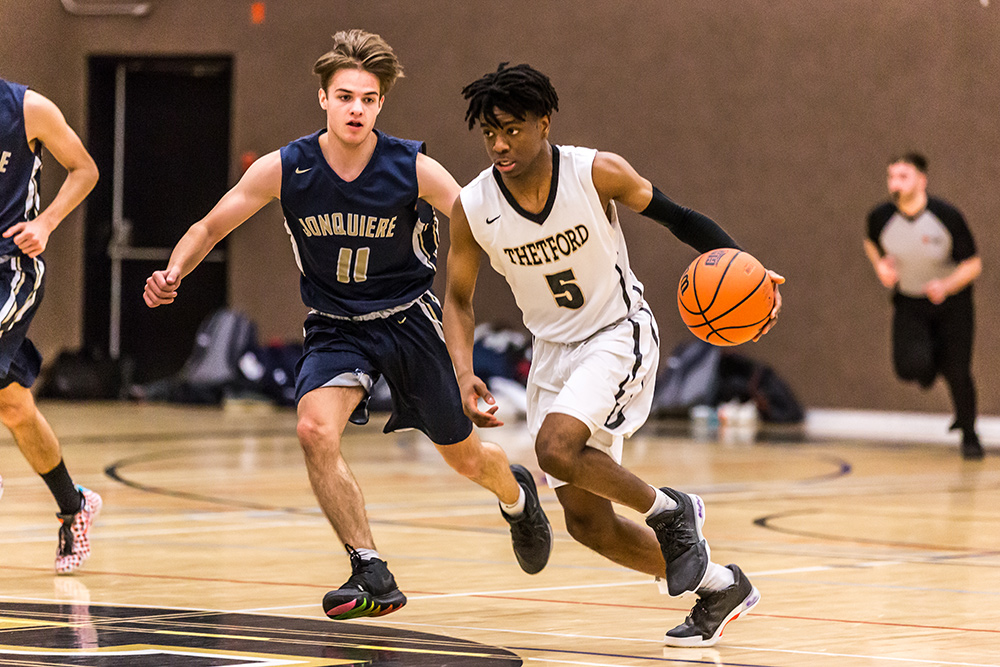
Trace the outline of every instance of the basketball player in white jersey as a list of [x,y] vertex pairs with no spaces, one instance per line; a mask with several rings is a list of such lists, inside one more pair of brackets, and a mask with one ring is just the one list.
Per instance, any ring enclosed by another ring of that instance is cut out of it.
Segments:
[[[665,643],[675,646],[709,646],[717,642],[726,624],[759,602],[759,593],[738,567],[714,564],[701,531],[705,515],[701,498],[672,489],[652,487],[620,465],[623,439],[638,430],[649,414],[658,360],[658,335],[655,320],[643,297],[643,286],[632,273],[616,212],[616,201],[657,221],[700,252],[738,245],[709,218],[671,202],[618,155],[582,148],[549,144],[551,114],[558,109],[558,99],[548,77],[527,65],[504,65],[463,89],[470,129],[479,123],[493,164],[462,190],[452,212],[444,321],[446,340],[455,365],[466,413],[481,427],[498,426],[495,401],[473,370],[473,296],[483,250],[511,287],[527,328],[534,336],[532,365],[528,381],[528,423],[540,464],[563,507],[568,530],[576,540],[617,563],[665,579],[670,596],[697,591],[699,600],[685,622],[666,633]],[[612,503],[622,504],[646,515],[646,527],[615,514]],[[772,326],[781,303],[776,289],[775,309],[759,336]],[[484,412],[477,407],[481,397],[491,406]],[[775,286],[785,280],[769,271]]]

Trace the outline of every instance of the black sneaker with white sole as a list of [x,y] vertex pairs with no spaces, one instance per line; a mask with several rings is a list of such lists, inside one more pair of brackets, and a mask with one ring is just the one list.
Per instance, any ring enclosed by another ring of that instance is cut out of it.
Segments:
[[524,489],[526,498],[524,511],[518,517],[510,517],[501,508],[501,514],[510,526],[513,547],[516,558],[522,570],[529,574],[537,574],[547,565],[553,546],[553,535],[551,525],[541,506],[536,486],[531,473],[523,466],[514,463],[510,468],[518,484]]
[[734,574],[735,581],[733,585],[719,591],[707,592],[699,592],[699,599],[683,623],[668,631],[665,636],[665,642],[668,646],[679,647],[708,647],[717,643],[727,624],[741,615],[750,611],[760,600],[760,593],[749,581],[738,566],[732,564],[727,566]]
[[696,495],[683,493],[663,486],[662,491],[679,505],[675,509],[662,511],[646,519],[646,523],[653,529],[660,544],[666,567],[666,577],[669,595],[675,597],[698,589],[705,576],[710,559],[710,550],[701,530],[705,520],[705,508],[702,499]]

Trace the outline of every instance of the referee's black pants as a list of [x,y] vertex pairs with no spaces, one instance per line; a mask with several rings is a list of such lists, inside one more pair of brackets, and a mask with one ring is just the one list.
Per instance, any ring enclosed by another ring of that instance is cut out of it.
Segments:
[[893,358],[896,373],[901,380],[918,382],[925,388],[930,387],[938,375],[942,376],[949,387],[955,412],[955,427],[962,429],[963,434],[974,433],[976,414],[976,393],[971,371],[974,324],[974,312],[971,286],[957,294],[950,296],[941,304],[935,305],[925,298],[913,298],[896,293],[893,297],[894,310],[893,321]]

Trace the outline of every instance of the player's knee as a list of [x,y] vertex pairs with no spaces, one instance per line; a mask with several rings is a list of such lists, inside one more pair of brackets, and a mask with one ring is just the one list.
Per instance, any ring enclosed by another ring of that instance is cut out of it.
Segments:
[[544,472],[564,482],[572,483],[575,458],[573,449],[557,439],[540,437],[536,442],[536,453],[539,465]]
[[15,429],[35,419],[37,414],[37,409],[31,397],[30,391],[12,385],[0,391],[0,420],[8,429]]
[[296,431],[301,447],[307,456],[323,451],[328,451],[332,448],[335,450],[339,448],[339,434],[333,426],[327,422],[306,416],[301,416],[298,421]]

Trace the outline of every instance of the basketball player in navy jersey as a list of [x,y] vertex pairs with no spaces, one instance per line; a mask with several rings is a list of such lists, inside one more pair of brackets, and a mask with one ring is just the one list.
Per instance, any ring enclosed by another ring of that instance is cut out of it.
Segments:
[[[43,478],[60,507],[57,516],[61,523],[55,569],[60,575],[76,571],[90,555],[89,530],[103,503],[97,493],[73,483],[62,458],[60,445],[50,425],[38,410],[30,390],[41,367],[41,357],[26,334],[43,295],[45,264],[41,257],[50,235],[65,217],[82,202],[98,180],[98,169],[88,152],[54,103],[28,87],[0,79],[0,258],[0,406],[0,419],[12,434],[17,445],[33,469]],[[39,183],[42,148],[46,147],[68,174],[52,202],[40,212]]]
[[423,153],[422,143],[394,138],[373,129],[385,96],[403,70],[392,50],[378,35],[352,30],[335,34],[333,49],[318,59],[313,70],[320,78],[319,103],[326,113],[326,127],[258,159],[206,217],[193,225],[176,246],[165,270],[157,271],[146,281],[144,297],[150,308],[175,300],[181,281],[220,240],[274,198],[280,200],[301,277],[301,297],[310,311],[305,323],[304,353],[297,366],[297,429],[313,490],[329,521],[351,556],[352,575],[340,589],[328,593],[322,601],[328,616],[336,619],[382,615],[399,609],[407,601],[376,550],[359,486],[341,454],[341,438],[347,422],[367,423],[367,403],[373,383],[384,375],[392,392],[393,412],[384,431],[416,427],[426,433],[452,468],[496,494],[511,531],[517,561],[526,572],[536,573],[546,565],[552,544],[551,528],[540,505],[531,475],[521,466],[510,466],[501,447],[481,441],[463,411],[453,367],[443,340],[440,305],[431,290],[436,261],[437,221],[430,207],[449,212],[460,188],[444,167]]
[[[548,139],[552,113],[558,109],[558,97],[547,76],[527,65],[504,65],[464,88],[469,128],[480,125],[492,165],[462,190],[451,215],[444,330],[456,369],[466,412],[479,427],[499,426],[494,407],[484,413],[476,406],[480,397],[494,404],[485,384],[473,373],[472,354],[474,319],[472,300],[483,250],[494,268],[508,280],[533,340],[532,364],[528,382],[528,423],[540,464],[563,507],[568,530],[576,540],[617,563],[665,579],[669,595],[697,592],[699,600],[684,623],[666,633],[665,643],[676,646],[711,646],[728,622],[757,604],[760,596],[738,566],[713,564],[701,530],[705,515],[700,497],[668,488],[654,488],[620,465],[623,441],[644,423],[650,409],[658,359],[658,335],[655,321],[643,298],[643,287],[631,271],[615,205],[619,203],[658,222],[700,252],[738,245],[715,222],[668,199],[618,155],[577,147],[551,145]],[[615,513],[612,503],[622,504],[645,515],[648,526],[639,525]],[[758,338],[772,326],[781,304],[776,286],[785,279],[769,271],[775,286],[775,308]]]

